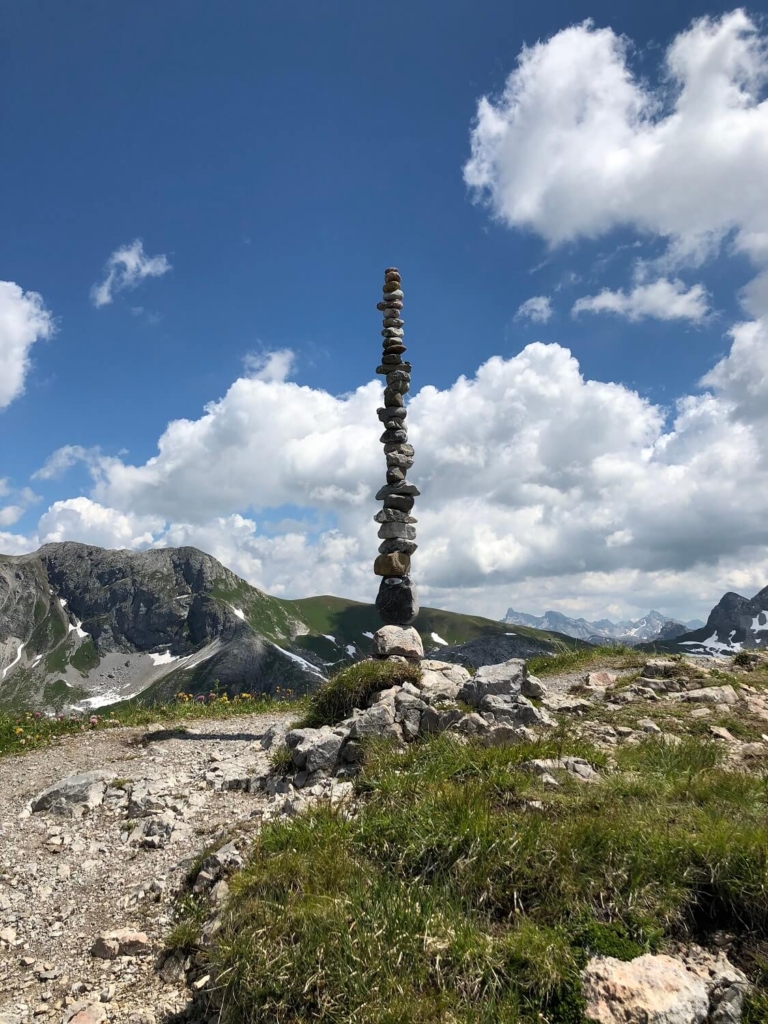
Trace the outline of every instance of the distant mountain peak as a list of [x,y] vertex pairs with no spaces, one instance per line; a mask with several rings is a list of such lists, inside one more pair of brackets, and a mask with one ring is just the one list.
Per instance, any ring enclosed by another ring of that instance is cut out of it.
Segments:
[[510,608],[502,621],[509,624],[526,625],[537,629],[557,631],[578,639],[597,644],[615,644],[620,643],[637,644],[655,640],[663,633],[665,639],[686,632],[686,626],[653,609],[640,619],[614,622],[606,618],[590,622],[583,617],[575,618],[554,610],[548,610],[541,617],[520,612]]

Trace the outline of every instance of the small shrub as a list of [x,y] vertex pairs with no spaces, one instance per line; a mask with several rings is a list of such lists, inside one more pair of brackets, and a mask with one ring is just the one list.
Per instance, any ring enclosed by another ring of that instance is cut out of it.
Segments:
[[399,662],[366,660],[345,668],[319,687],[309,698],[307,711],[297,724],[298,727],[315,728],[325,725],[333,725],[348,717],[355,708],[362,708],[374,693],[408,681],[414,683],[420,678],[419,666]]
[[270,765],[270,770],[273,775],[284,776],[291,772],[293,765],[289,748],[282,742],[276,746],[275,750],[270,755],[269,761]]
[[752,665],[752,655],[747,651],[740,651],[733,657],[733,665],[737,667],[746,668],[750,668]]

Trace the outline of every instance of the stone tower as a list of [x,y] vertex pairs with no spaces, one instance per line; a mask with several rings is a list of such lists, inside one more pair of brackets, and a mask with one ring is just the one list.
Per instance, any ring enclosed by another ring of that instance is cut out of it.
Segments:
[[408,443],[407,416],[404,397],[410,389],[411,364],[403,359],[405,351],[402,313],[403,297],[401,276],[397,268],[388,268],[384,274],[383,297],[376,307],[383,313],[383,355],[376,372],[385,376],[384,406],[377,411],[385,431],[381,435],[386,461],[386,484],[376,493],[376,501],[383,501],[383,508],[373,517],[379,525],[380,548],[374,566],[375,575],[382,577],[375,605],[384,624],[374,637],[374,653],[381,658],[396,654],[416,658],[424,654],[419,634],[411,626],[419,611],[416,589],[410,579],[411,557],[416,549],[416,519],[411,515],[418,489],[405,478],[414,461],[414,448]]

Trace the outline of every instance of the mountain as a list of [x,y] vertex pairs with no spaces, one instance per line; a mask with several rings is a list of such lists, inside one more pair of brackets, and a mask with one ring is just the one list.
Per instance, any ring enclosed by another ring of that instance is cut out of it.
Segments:
[[[218,685],[223,692],[273,692],[278,688],[304,693],[322,681],[335,666],[369,656],[371,637],[381,623],[373,606],[329,596],[293,601],[278,600],[249,585],[208,554],[191,547],[133,552],[68,542],[45,545],[33,554],[0,557],[0,706],[17,709],[33,708],[98,707],[138,695],[143,702],[167,700],[178,691],[204,693]],[[512,648],[541,654],[567,640],[527,628],[516,631],[516,639],[502,623],[423,607],[415,624],[429,653],[490,635],[504,637]]]
[[555,611],[547,611],[542,617],[514,611],[511,607],[501,621],[507,624],[523,625],[542,630],[554,631],[595,644],[608,645],[622,643],[633,645],[657,639],[670,639],[699,623],[685,625],[670,619],[654,610],[636,621],[626,620],[615,623],[607,618],[591,622],[583,618],[572,618]]
[[768,587],[764,587],[752,600],[732,592],[726,593],[712,610],[706,623],[702,627],[678,636],[664,644],[662,649],[697,654],[732,654],[740,650],[768,648]]

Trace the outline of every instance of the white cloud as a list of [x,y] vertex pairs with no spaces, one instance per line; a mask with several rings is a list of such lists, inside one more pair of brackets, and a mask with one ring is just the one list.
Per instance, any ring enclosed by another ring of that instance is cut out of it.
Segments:
[[[637,611],[636,601],[658,605],[673,614],[698,613],[719,596],[720,580],[746,580],[747,590],[767,568],[768,521],[764,513],[768,466],[763,404],[749,370],[754,361],[752,333],[736,327],[731,351],[705,379],[710,391],[681,398],[669,424],[666,411],[623,385],[583,378],[574,355],[560,345],[534,343],[509,360],[496,356],[446,389],[425,386],[410,402],[411,431],[418,458],[411,475],[422,491],[417,508],[420,547],[413,564],[425,603],[501,614],[508,604],[557,605],[557,593],[574,603],[581,592],[584,613],[600,614],[599,600]],[[242,377],[198,419],[170,422],[159,442],[158,454],[141,466],[99,456],[93,463],[93,495],[54,503],[28,544],[68,537],[113,546],[196,544],[211,552],[264,590],[290,597],[329,592],[370,600],[376,591],[371,565],[377,546],[373,494],[384,474],[375,409],[381,398],[381,385],[373,382],[341,397],[287,381]],[[314,511],[265,533],[261,512],[289,504]]]
[[111,254],[105,266],[105,275],[103,280],[93,285],[91,292],[91,301],[97,308],[112,303],[115,293],[133,289],[148,277],[162,276],[173,268],[165,254],[150,257],[144,252],[143,243],[139,238],[116,250]]
[[54,322],[40,295],[34,292],[24,292],[18,284],[0,280],[0,409],[5,408],[24,391],[25,380],[30,368],[30,349],[35,342],[52,336],[54,332]]
[[599,313],[606,312],[624,317],[631,321],[653,318],[663,320],[688,320],[699,324],[707,316],[709,307],[707,291],[700,283],[687,288],[680,279],[660,278],[649,283],[638,283],[629,291],[603,289],[599,294],[578,299],[572,307],[573,316],[585,312]]
[[533,296],[521,304],[515,315],[515,319],[528,319],[535,323],[547,323],[553,315],[550,297],[544,296]]
[[78,445],[64,445],[52,453],[41,467],[32,474],[31,479],[50,480],[60,478],[71,468],[79,462],[92,463],[98,456],[99,448],[88,448]]
[[472,156],[463,170],[467,184],[506,225],[533,229],[554,245],[582,236],[595,237],[621,225],[668,239],[675,258],[697,260],[712,252],[729,233],[736,232],[736,246],[759,261],[765,258],[768,223],[765,183],[768,178],[768,101],[759,98],[768,73],[766,39],[742,9],[716,19],[700,18],[675,38],[663,57],[660,86],[654,89],[634,75],[629,64],[630,43],[609,28],[597,28],[589,21],[563,30],[545,42],[523,49],[500,97],[480,99],[471,136]]
[[106,547],[137,548],[152,545],[156,535],[162,531],[165,524],[160,516],[139,516],[104,507],[81,495],[75,498],[55,502],[43,515],[39,521],[36,540],[37,544],[72,540]]
[[282,349],[269,352],[249,353],[243,361],[247,376],[254,380],[284,382],[288,377],[295,363],[295,355],[290,349]]
[[20,519],[23,514],[24,510],[21,506],[15,505],[11,505],[0,508],[0,526],[7,526],[12,525]]

